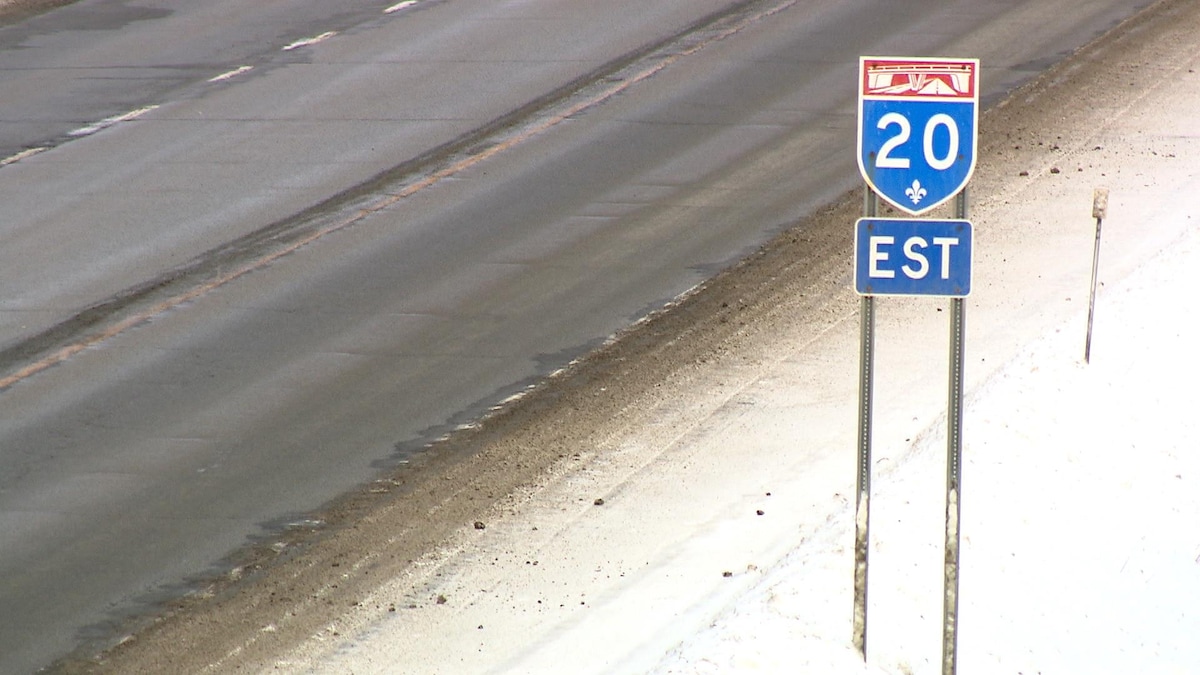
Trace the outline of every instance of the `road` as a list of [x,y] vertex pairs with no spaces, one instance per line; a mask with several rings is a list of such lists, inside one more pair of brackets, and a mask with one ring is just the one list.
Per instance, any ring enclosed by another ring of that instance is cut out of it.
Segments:
[[853,187],[854,70],[860,53],[959,54],[982,58],[985,101],[990,102],[1137,9],[1137,2],[881,2],[473,2],[250,3],[230,0],[218,3],[83,1],[0,29],[1,192],[6,208],[0,226],[0,604],[0,672],[27,672],[80,645],[104,644],[124,622],[222,569],[230,552],[282,528],[310,526],[307,515],[335,496],[415,457],[424,446],[571,360],[759,246],[767,238]]

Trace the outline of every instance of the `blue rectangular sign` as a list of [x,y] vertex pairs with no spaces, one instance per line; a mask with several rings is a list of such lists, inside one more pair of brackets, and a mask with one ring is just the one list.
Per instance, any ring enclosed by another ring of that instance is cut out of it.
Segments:
[[862,295],[916,295],[950,297],[965,297],[970,294],[973,255],[972,224],[965,220],[863,218],[857,221],[855,236],[855,290]]

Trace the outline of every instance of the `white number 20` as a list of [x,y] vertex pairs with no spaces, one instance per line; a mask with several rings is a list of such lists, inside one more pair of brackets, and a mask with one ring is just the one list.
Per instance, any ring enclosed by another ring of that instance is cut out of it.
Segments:
[[[923,152],[925,160],[932,169],[940,171],[951,167],[958,155],[959,143],[959,130],[953,118],[943,113],[932,115],[926,124],[923,135]],[[909,140],[911,133],[911,124],[907,117],[897,112],[889,112],[881,117],[877,124],[877,129],[885,130],[893,126],[899,127],[898,131],[885,142],[880,149],[876,162],[876,167],[888,169],[909,169],[911,163],[909,157],[893,157],[891,152]],[[949,146],[944,157],[936,157],[933,145],[934,134],[939,126],[945,127],[949,137]]]

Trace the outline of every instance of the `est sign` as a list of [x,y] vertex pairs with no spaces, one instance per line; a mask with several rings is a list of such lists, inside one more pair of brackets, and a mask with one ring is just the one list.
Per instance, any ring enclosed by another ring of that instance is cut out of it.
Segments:
[[860,57],[858,159],[860,170],[869,187],[900,210],[915,216],[924,214],[950,199],[966,185],[975,167],[978,112],[978,60],[881,57]]
[[857,221],[855,236],[855,288],[860,295],[910,295],[964,297],[970,293],[973,243],[971,222],[964,220],[862,218]]

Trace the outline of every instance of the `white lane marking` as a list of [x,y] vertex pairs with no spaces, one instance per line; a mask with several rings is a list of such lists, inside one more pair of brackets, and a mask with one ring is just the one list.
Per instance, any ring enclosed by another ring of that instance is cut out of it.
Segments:
[[216,76],[209,79],[208,82],[213,83],[230,79],[253,69],[253,66],[246,65]]
[[383,13],[388,14],[413,6],[417,4],[417,0],[405,0],[383,10]]
[[122,122],[132,120],[158,108],[158,105],[153,105],[135,110],[116,116],[108,118],[84,127],[79,128],[70,132],[69,135],[73,137],[85,136]]
[[47,147],[37,147],[22,151],[0,161],[0,167],[6,166],[17,162],[42,152],[48,149]]
[[313,45],[323,41],[337,34],[337,31],[329,31],[317,36],[296,41],[286,46],[282,47],[282,51],[290,51],[299,48]]
[[[799,0],[785,0],[782,4],[747,18],[708,37],[698,43],[680,48],[673,46],[668,54],[656,57],[653,64],[614,80],[608,80],[606,89],[586,99],[571,105],[495,144],[480,150],[394,192],[384,192],[386,197],[277,250],[262,255],[236,268],[219,273],[217,277],[167,299],[152,307],[129,316],[61,348],[57,351],[8,375],[0,375],[0,392],[51,367],[65,362],[77,354],[95,345],[103,343],[170,310],[192,301],[269,265],[331,234],[342,231],[428,187],[479,164],[504,151],[520,144],[593,107],[598,106],[667,68],[674,63],[738,32],[748,25],[774,15],[796,5]],[[229,658],[244,648],[238,645],[223,658]],[[683,298],[701,286],[697,285],[678,297]],[[643,68],[639,61],[630,67]],[[641,320],[649,321],[652,317],[647,316]]]

